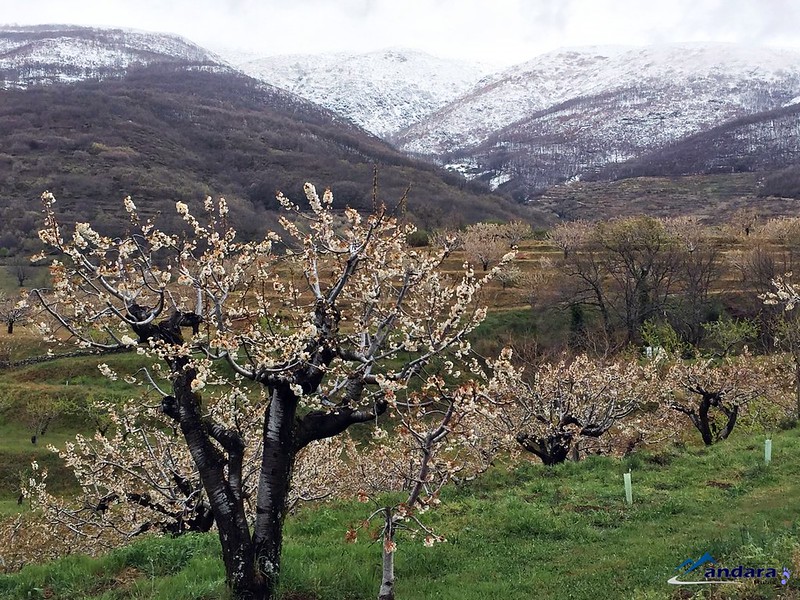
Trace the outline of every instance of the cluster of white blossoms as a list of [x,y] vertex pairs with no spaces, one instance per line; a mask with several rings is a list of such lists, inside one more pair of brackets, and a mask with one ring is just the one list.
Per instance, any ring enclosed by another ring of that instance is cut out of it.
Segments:
[[[468,263],[458,275],[441,268],[449,249],[411,250],[406,240],[415,227],[400,222],[383,207],[367,217],[350,208],[335,214],[330,189],[320,197],[312,184],[305,184],[306,210],[280,195],[282,235],[270,231],[261,241],[241,242],[227,222],[228,203],[205,198],[203,216],[195,218],[186,202],[176,202],[176,211],[191,228],[193,235],[182,237],[160,231],[151,220],[141,223],[132,200],[126,199],[124,208],[139,231],[112,241],[81,225],[70,242],[62,240],[50,195],[43,196],[47,223],[39,237],[68,258],[52,264],[53,291],[38,297],[56,325],[75,343],[102,349],[131,348],[168,366],[167,373],[147,369],[144,377],[127,379],[165,390],[190,372],[188,383],[210,431],[228,430],[242,436],[246,449],[242,469],[243,489],[251,498],[257,482],[263,429],[257,422],[272,397],[263,390],[289,389],[301,415],[311,411],[368,415],[385,411],[397,426],[376,425],[368,453],[334,442],[305,447],[295,465],[292,488],[311,498],[360,488],[366,480],[390,490],[415,482],[405,505],[394,508],[427,545],[442,540],[418,516],[439,503],[439,489],[454,478],[468,477],[485,467],[496,446],[482,446],[479,421],[489,412],[479,410],[485,398],[469,377],[487,378],[486,367],[474,358],[467,337],[487,314],[478,304],[479,292],[515,256],[505,248],[498,265],[479,275]],[[198,480],[187,448],[177,445],[158,403],[137,416],[118,412],[113,436],[78,440],[64,450],[64,456],[88,488],[123,497],[123,489],[157,488],[153,501],[170,507],[168,520],[192,510],[197,494],[189,500],[174,482]],[[119,377],[105,362],[98,369],[111,380]],[[195,332],[189,337],[185,316],[192,315]],[[396,541],[386,537],[384,546],[393,551]],[[216,436],[208,442],[228,452]],[[324,491],[335,481],[340,491]]]
[[112,381],[119,379],[117,373],[110,368],[106,363],[102,363],[97,366],[102,375]]
[[135,205],[130,196],[126,196],[123,201],[126,212],[132,214],[136,213],[137,209],[136,205]]
[[800,301],[800,292],[796,285],[786,281],[792,277],[792,273],[787,273],[782,277],[778,277],[772,282],[776,291],[764,293],[761,297],[765,304],[770,305],[775,305],[782,304],[785,311],[792,311]]

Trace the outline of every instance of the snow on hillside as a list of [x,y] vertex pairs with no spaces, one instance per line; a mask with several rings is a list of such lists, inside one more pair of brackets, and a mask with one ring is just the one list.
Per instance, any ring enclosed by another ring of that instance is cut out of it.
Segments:
[[[486,141],[491,134],[520,120],[532,118],[537,113],[577,99],[618,93],[624,102],[624,90],[634,90],[640,96],[642,91],[672,88],[668,99],[674,109],[682,110],[686,102],[694,104],[693,125],[675,124],[684,133],[696,130],[695,125],[711,126],[718,123],[720,119],[780,106],[800,92],[800,51],[719,44],[677,44],[646,47],[594,47],[559,49],[486,78],[464,95],[403,132],[397,138],[401,147],[410,152],[435,155],[471,147]],[[653,100],[659,111],[670,109],[653,94]],[[636,102],[637,110],[650,111],[649,105]],[[719,102],[734,108],[720,111]],[[627,115],[635,120],[641,114]]]
[[384,137],[419,120],[465,92],[488,72],[488,67],[437,58],[422,52],[403,49],[389,49],[361,54],[289,55],[253,59],[251,55],[220,51],[229,63],[252,76],[301,96],[347,117],[367,130]]
[[416,50],[390,49],[360,54],[291,55],[264,57],[251,52],[218,48],[224,59],[177,36],[118,29],[112,30],[56,25],[0,28],[0,87],[15,87],[123,75],[129,67],[163,63],[179,64],[183,68],[222,69],[233,68],[330,110],[412,154],[448,163],[448,168],[522,197],[557,182],[581,177],[648,154],[695,134],[740,118],[800,102],[800,51],[726,44],[695,43],[640,47],[631,46],[562,48],[493,74],[487,66],[437,58]]
[[219,64],[219,59],[210,52],[178,36],[129,30],[63,26],[0,27],[0,87],[25,87],[30,84],[64,82],[107,76],[111,73],[118,73],[132,66],[144,66],[157,63]]

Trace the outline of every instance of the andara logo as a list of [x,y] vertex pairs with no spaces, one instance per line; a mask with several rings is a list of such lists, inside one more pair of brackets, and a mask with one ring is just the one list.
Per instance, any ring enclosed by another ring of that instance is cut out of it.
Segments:
[[[790,571],[784,567],[780,569],[774,568],[737,566],[733,568],[725,568],[716,566],[718,562],[707,552],[695,561],[690,557],[674,569],[680,572],[668,580],[669,584],[677,585],[735,584],[745,579],[775,579],[780,578],[781,585],[787,585],[791,575]],[[703,578],[692,580],[678,579],[689,576],[694,571],[696,576],[703,572]]]

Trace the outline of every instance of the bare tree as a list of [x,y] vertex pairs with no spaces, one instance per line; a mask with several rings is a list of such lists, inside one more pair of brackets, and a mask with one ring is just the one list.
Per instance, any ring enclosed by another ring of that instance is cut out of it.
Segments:
[[792,385],[794,389],[795,401],[795,413],[794,418],[800,421],[800,323],[797,318],[797,314],[791,314],[783,313],[777,324],[775,335],[776,344],[781,348],[786,351],[790,359],[792,368]]
[[679,292],[677,309],[672,311],[673,317],[688,343],[697,346],[702,340],[704,330],[702,326],[707,317],[710,304],[710,294],[712,287],[721,277],[721,264],[719,246],[712,237],[709,230],[692,217],[679,217],[663,221],[665,229],[677,242],[676,284],[675,289]]
[[673,239],[658,220],[643,217],[620,220],[601,225],[598,232],[602,246],[608,254],[607,271],[614,283],[619,300],[616,304],[627,334],[627,342],[634,341],[640,327],[647,319],[663,311],[675,274],[677,256]]
[[589,230],[585,224],[577,223],[554,231],[550,237],[564,249],[563,269],[573,287],[567,291],[569,303],[592,306],[598,309],[607,338],[611,340],[615,327],[622,325],[626,343],[635,342],[640,327],[646,320],[662,314],[674,282],[678,260],[676,241],[658,220],[646,217],[631,217],[598,224]]
[[30,306],[26,298],[14,297],[9,297],[0,291],[0,318],[6,324],[7,334],[11,336],[14,332],[15,324],[23,320],[30,313]]
[[21,260],[15,260],[9,268],[11,274],[17,281],[19,287],[23,287],[25,283],[33,275],[33,269],[30,264]]
[[768,305],[781,305],[785,310],[781,311],[781,316],[777,322],[775,337],[776,343],[787,352],[791,360],[793,376],[793,384],[795,395],[795,418],[800,420],[800,322],[794,309],[797,301],[797,285],[779,276],[773,283],[773,290],[760,297]]

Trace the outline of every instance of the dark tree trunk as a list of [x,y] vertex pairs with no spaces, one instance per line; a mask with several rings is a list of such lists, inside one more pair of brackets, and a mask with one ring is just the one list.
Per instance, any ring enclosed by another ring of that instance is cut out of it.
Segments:
[[[226,429],[203,414],[200,396],[191,389],[197,374],[186,357],[178,355],[166,359],[174,378],[172,386],[174,395],[162,398],[161,411],[179,423],[181,431],[199,474],[214,520],[217,525],[228,587],[234,600],[266,600],[272,592],[256,570],[255,549],[245,511],[242,484],[244,441],[238,431]],[[198,314],[175,311],[169,318],[159,323],[131,327],[142,342],[157,339],[176,346],[184,343],[181,327],[191,327],[196,334],[202,319]],[[134,304],[128,308],[131,317],[144,321],[149,309]]]
[[701,401],[699,406],[699,410],[697,414],[692,416],[692,420],[701,435],[702,440],[705,445],[709,446],[714,443],[714,438],[711,430],[711,426],[709,418],[709,412],[711,404],[710,398],[704,396]]
[[719,433],[717,437],[717,441],[726,440],[735,426],[738,415],[738,406],[734,406],[732,409],[728,409],[721,407],[727,418],[727,421],[725,426]]
[[541,438],[530,436],[526,434],[518,434],[516,438],[518,442],[525,450],[533,453],[540,458],[545,465],[550,466],[562,463],[566,461],[569,455],[572,439],[571,435],[565,433],[563,434],[554,434],[545,438]]
[[[166,398],[162,406],[165,413],[179,419],[181,430],[197,467],[218,528],[228,585],[235,600],[261,600],[267,598],[263,581],[256,575],[254,551],[241,493],[241,461],[244,444],[237,434],[225,431],[211,423],[203,420],[200,409],[200,397],[192,391],[190,386],[195,374],[192,369],[184,370],[181,359],[171,366],[178,375],[173,384],[174,397],[171,404]],[[212,437],[227,450],[228,458],[210,441]]]
[[282,544],[282,533],[288,494],[295,455],[295,438],[296,413],[298,400],[286,384],[273,389],[272,398],[265,416],[263,431],[264,444],[258,490],[255,528],[253,537],[254,547],[254,555],[259,575],[263,582],[264,598],[274,598],[277,590]]
[[7,323],[7,333],[10,335],[14,334],[13,333],[14,325],[14,321],[12,320],[8,320]]
[[[703,443],[708,446],[712,445],[717,442],[727,439],[734,429],[738,416],[738,406],[727,408],[722,402],[716,394],[705,392],[702,396],[697,412],[688,413],[691,420],[700,433]],[[716,407],[725,415],[727,420],[725,426],[721,430],[717,430],[713,422],[713,417],[708,416],[712,407]]]
[[578,443],[573,443],[570,447],[568,455],[570,461],[575,462],[580,462],[580,449]]

